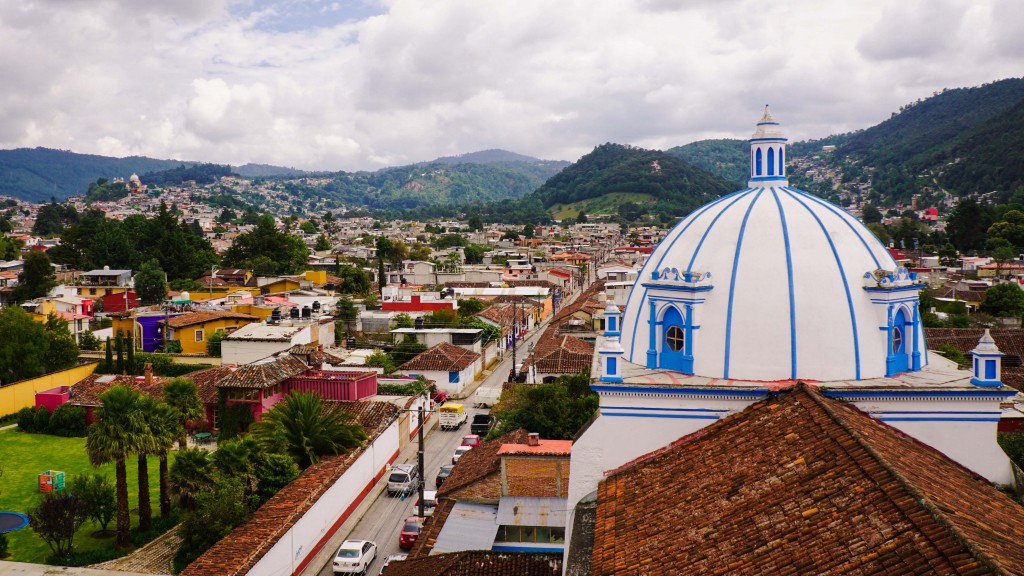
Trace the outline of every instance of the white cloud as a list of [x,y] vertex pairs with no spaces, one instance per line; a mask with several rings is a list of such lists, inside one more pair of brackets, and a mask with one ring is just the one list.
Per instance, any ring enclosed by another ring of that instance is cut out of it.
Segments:
[[665,148],[708,137],[746,137],[767,101],[794,140],[867,127],[884,119],[899,106],[947,87],[969,86],[1019,74],[1020,38],[1015,0],[882,0],[870,3],[639,0],[616,2],[491,0],[400,0],[347,2],[280,0],[184,0],[154,3],[131,0],[0,0],[0,147],[46,146],[100,154],[130,154],[235,163],[262,162],[316,169],[369,169],[498,146],[544,158],[573,159],[606,141]]

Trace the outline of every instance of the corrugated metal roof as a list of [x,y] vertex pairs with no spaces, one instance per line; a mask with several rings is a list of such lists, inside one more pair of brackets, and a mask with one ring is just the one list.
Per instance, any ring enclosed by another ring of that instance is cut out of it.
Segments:
[[496,520],[497,512],[497,507],[493,505],[477,504],[457,502],[452,509],[432,549],[431,554],[469,550],[489,550],[494,542],[498,527]]
[[496,521],[498,525],[565,527],[566,521],[567,499],[552,497],[518,497],[504,496],[500,499]]

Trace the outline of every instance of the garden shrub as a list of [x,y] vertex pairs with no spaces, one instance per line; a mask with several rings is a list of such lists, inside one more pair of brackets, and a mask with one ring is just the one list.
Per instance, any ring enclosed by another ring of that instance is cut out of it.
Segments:
[[997,442],[1010,459],[1019,467],[1024,468],[1024,431],[1017,431],[1013,432],[1003,432],[997,434]]
[[33,431],[38,432],[45,432],[49,426],[50,414],[49,410],[42,406],[40,406],[35,410],[33,425]]
[[46,431],[50,434],[58,436],[69,437],[82,437],[86,436],[87,425],[86,424],[86,413],[84,407],[67,404],[62,404],[56,408],[49,418],[49,424]]
[[9,547],[9,543],[7,539],[6,534],[0,532],[0,558],[6,557]]
[[19,429],[24,432],[34,432],[35,428],[34,424],[35,412],[32,407],[24,407],[17,414],[17,421]]

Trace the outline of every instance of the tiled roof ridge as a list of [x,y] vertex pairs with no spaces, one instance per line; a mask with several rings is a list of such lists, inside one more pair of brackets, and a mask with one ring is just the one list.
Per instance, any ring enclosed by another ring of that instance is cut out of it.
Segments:
[[[997,561],[975,545],[972,540],[954,524],[948,520],[945,513],[925,494],[920,491],[914,484],[880,453],[855,429],[819,394],[809,388],[806,384],[800,383],[793,389],[797,392],[804,392],[828,417],[854,440],[859,448],[865,452],[893,478],[901,488],[914,498],[915,502],[927,512],[931,519],[944,529],[979,561],[996,574],[1011,575]],[[888,428],[889,432],[905,437],[919,446],[937,453],[974,478],[980,477],[956,461],[948,458],[940,452],[897,429],[878,420],[876,424]],[[900,505],[898,499],[892,497],[883,489],[894,505],[903,512],[907,521],[921,529],[920,523]],[[872,418],[855,406],[846,404],[845,408],[866,418]],[[859,460],[851,454],[851,460],[861,467],[869,477],[873,476],[867,467],[861,465]],[[920,530],[921,534],[927,538],[927,531]],[[837,443],[842,449],[847,450],[842,444]],[[939,549],[938,542],[932,542]]]

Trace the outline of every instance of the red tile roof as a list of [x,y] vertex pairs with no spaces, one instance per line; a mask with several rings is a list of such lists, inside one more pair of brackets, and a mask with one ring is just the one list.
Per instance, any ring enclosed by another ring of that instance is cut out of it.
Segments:
[[[527,430],[517,429],[490,441],[483,442],[463,455],[455,466],[450,476],[446,479],[437,493],[438,497],[450,497],[459,490],[468,486],[492,474],[499,472],[501,460],[498,453],[502,445],[506,443],[526,444],[527,440]],[[495,501],[499,500],[501,493],[491,495]]]
[[612,472],[599,484],[591,573],[596,575],[649,573],[668,574],[983,574],[1024,573],[1024,509],[992,485],[931,448],[854,408],[801,386],[761,402]]
[[144,393],[158,399],[162,398],[163,392],[162,386],[170,379],[162,377],[153,377],[152,384],[147,386],[143,376],[115,375],[103,374],[93,374],[72,385],[68,404],[84,406],[97,406],[102,405],[99,396],[114,386],[124,385],[138,392]]
[[480,354],[464,348],[444,342],[421,353],[399,367],[400,370],[446,371],[451,372],[456,372],[464,370],[480,358]]
[[289,354],[281,356],[270,362],[258,364],[247,364],[233,368],[229,374],[215,385],[219,388],[249,388],[262,389],[269,388],[281,383],[289,378],[300,374],[306,371],[308,367],[300,358]]
[[464,551],[409,559],[389,564],[385,574],[389,576],[561,576],[562,554],[485,551]]
[[256,316],[230,311],[204,311],[200,312],[194,312],[171,318],[167,323],[170,327],[175,329],[204,323],[216,320],[227,319],[232,319],[258,321],[260,319]]
[[[305,470],[297,479],[290,483],[259,508],[247,522],[237,527],[180,573],[185,576],[246,574],[333,485],[362,453],[363,447],[344,455],[325,457],[318,463]],[[364,427],[371,443],[397,415],[397,407],[389,402],[338,402],[353,412],[356,419]]]

